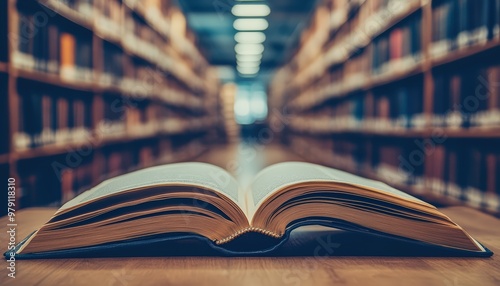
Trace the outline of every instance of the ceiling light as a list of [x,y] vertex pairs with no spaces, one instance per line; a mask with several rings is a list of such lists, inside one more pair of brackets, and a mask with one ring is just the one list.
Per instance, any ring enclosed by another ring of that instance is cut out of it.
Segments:
[[237,66],[237,69],[240,74],[247,75],[251,75],[256,74],[258,73],[260,68],[258,67],[243,67]]
[[262,58],[262,54],[258,54],[254,55],[236,55],[236,58],[238,62],[245,62],[250,61],[248,62],[260,61]]
[[232,13],[234,16],[245,17],[256,17],[260,16],[264,17],[269,15],[271,11],[268,5],[262,4],[238,4],[232,7]]
[[251,62],[249,61],[243,62],[239,62],[238,60],[237,65],[240,67],[246,68],[247,67],[257,67],[262,63],[259,61],[255,61]]
[[235,46],[235,50],[237,54],[244,55],[255,55],[262,54],[264,50],[264,46],[261,44],[238,44]]
[[262,18],[251,18],[247,19],[236,19],[233,24],[233,26],[236,30],[243,31],[258,31],[265,30],[269,27],[267,20],[266,20]]
[[234,38],[236,42],[241,43],[263,43],[266,39],[266,37],[264,33],[260,32],[237,32]]

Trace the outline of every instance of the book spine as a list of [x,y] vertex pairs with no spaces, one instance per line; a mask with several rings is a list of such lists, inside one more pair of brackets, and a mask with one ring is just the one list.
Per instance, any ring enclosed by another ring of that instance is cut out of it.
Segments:
[[60,33],[60,65],[61,63],[60,69],[61,77],[68,79],[75,79],[77,73],[75,64],[75,55],[76,43],[75,37],[71,34],[66,32]]

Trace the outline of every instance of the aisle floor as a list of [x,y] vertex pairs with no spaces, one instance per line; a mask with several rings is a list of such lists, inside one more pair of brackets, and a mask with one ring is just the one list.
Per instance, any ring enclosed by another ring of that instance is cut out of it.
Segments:
[[291,161],[304,161],[304,159],[291,151],[291,150],[279,144],[263,145],[240,143],[241,144],[221,145],[215,146],[193,161],[202,162],[213,164],[225,169],[235,177],[239,182],[241,186],[247,186],[259,171],[266,167],[277,163]]

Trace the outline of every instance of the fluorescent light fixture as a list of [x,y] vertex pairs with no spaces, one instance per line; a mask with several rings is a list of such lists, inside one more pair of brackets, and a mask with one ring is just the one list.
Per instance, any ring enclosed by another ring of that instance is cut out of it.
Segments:
[[238,66],[243,68],[252,67],[258,67],[261,63],[260,61],[256,61],[250,62],[251,61],[243,62],[239,62],[238,60],[237,64]]
[[256,67],[243,67],[237,66],[237,69],[240,74],[247,75],[253,75],[258,73],[260,68],[258,66]]
[[267,29],[269,25],[266,19],[260,18],[239,18],[241,19],[236,19],[233,24],[233,26],[236,30],[243,31],[258,31],[265,30]]
[[249,62],[260,61],[262,58],[262,54],[258,54],[254,55],[236,55],[236,58],[238,62]]
[[266,39],[266,37],[264,33],[260,32],[237,32],[234,38],[236,42],[241,43],[263,43]]
[[269,15],[271,11],[268,5],[262,4],[238,4],[232,7],[232,13],[234,16],[243,17],[262,17],[267,16]]
[[237,44],[235,47],[235,51],[237,54],[244,55],[255,55],[262,54],[264,51],[264,46],[261,44]]

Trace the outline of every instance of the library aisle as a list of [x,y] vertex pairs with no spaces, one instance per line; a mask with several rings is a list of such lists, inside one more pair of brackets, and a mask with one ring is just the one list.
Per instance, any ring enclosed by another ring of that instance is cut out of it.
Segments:
[[208,153],[207,151],[199,157],[192,159],[195,161],[208,163],[216,165],[228,171],[244,186],[248,185],[249,181],[260,171],[264,168],[271,165],[282,162],[295,161],[305,161],[303,158],[282,146],[277,144],[266,145],[262,145],[243,143],[238,144],[220,145],[213,146]]
[[[346,234],[334,236],[344,248],[327,252],[322,258],[305,250],[285,258],[240,257],[231,259],[200,257],[69,259],[19,262],[19,272],[21,285],[41,284],[48,285],[128,285],[173,282],[186,284],[217,285],[221,278],[236,284],[330,285],[337,283],[370,284],[375,277],[380,285],[404,277],[410,284],[479,285],[499,285],[500,219],[500,0],[60,0],[0,0],[0,179],[9,184],[0,199],[0,217],[19,219],[17,242],[45,222],[58,208],[106,180],[151,167],[183,162],[207,162],[224,168],[245,187],[266,166],[285,161],[311,162],[380,181],[438,207],[497,254],[486,259],[401,258],[403,251],[364,242],[365,237]],[[286,229],[306,217],[286,222],[281,232],[254,224],[251,194],[233,194],[247,219],[223,235],[204,224],[198,229],[214,231],[213,243],[229,243],[236,237],[252,232],[286,238]],[[319,205],[308,218],[322,219],[331,206]],[[178,194],[162,194],[178,205],[184,207]],[[399,258],[370,258],[353,256],[383,256],[392,250]],[[372,208],[383,200],[374,199],[360,207]],[[67,237],[47,235],[55,245]],[[347,196],[342,207],[356,201]],[[4,230],[0,234],[3,243],[9,238]],[[435,232],[414,230],[431,237]],[[130,202],[137,214],[144,210]],[[190,191],[181,195],[206,196]],[[161,215],[179,215],[170,209]],[[123,207],[113,201],[108,208]],[[263,198],[278,204],[272,195]],[[420,222],[412,212],[407,218]],[[205,207],[197,215],[209,212],[210,207]],[[218,212],[209,219],[225,217]],[[95,236],[98,246],[107,246]],[[359,252],[342,252],[350,248]]]

